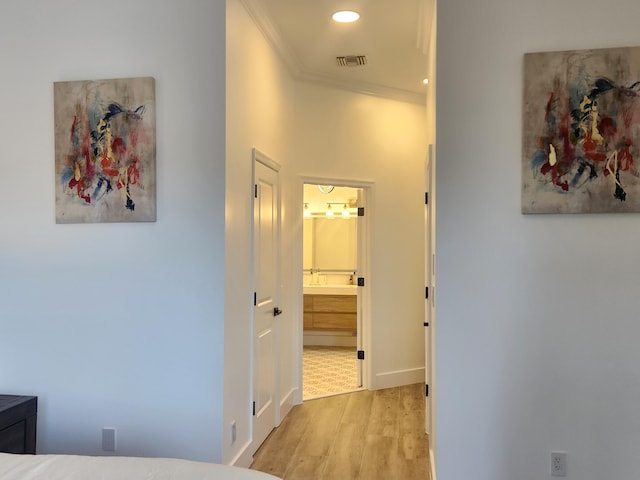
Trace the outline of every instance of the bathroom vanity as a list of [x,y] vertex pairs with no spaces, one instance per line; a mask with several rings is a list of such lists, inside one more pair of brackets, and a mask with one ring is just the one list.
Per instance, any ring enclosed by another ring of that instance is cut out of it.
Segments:
[[303,290],[304,294],[304,331],[338,331],[355,332],[357,328],[357,302],[356,287],[351,285],[342,285],[338,286],[305,286]]

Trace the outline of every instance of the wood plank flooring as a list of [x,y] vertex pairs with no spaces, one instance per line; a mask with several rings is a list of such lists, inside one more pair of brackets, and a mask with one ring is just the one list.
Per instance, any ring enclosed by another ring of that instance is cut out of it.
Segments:
[[424,383],[406,386],[375,391],[364,391],[309,401],[294,407],[278,428],[274,430],[256,453],[251,469],[266,472],[286,480],[374,480],[378,479],[397,480],[430,479],[428,437],[425,433]]

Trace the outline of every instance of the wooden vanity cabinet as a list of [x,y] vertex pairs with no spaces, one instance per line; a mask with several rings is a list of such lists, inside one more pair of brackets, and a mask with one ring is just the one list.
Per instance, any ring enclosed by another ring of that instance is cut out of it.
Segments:
[[304,330],[341,331],[356,331],[357,327],[357,295],[312,295],[306,294],[304,297],[304,318],[303,322]]
[[303,297],[303,330],[311,330],[313,327],[313,299],[314,295],[308,295],[306,293]]

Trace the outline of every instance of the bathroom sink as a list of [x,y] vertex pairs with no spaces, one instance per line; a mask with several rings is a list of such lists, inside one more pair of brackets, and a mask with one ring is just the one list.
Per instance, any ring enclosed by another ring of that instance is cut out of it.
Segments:
[[303,287],[303,294],[326,295],[357,295],[357,285],[322,285],[304,284]]

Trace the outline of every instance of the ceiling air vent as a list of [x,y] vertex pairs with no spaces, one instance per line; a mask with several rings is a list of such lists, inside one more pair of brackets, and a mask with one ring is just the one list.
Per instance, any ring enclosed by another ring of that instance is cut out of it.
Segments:
[[357,66],[362,66],[367,64],[366,55],[348,55],[346,56],[340,56],[336,57],[339,66],[346,66],[350,67]]

